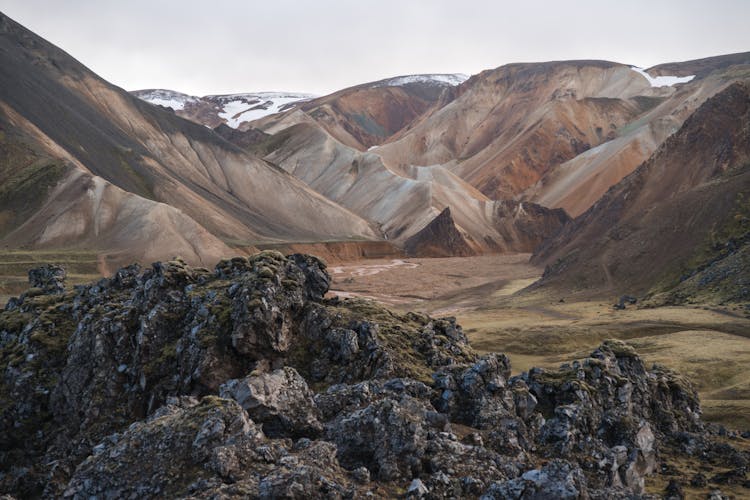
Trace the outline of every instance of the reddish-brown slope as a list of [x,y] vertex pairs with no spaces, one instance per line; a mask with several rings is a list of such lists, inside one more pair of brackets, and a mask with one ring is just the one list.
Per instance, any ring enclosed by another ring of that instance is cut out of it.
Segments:
[[408,87],[359,87],[353,89],[349,89],[303,104],[302,109],[326,129],[329,133],[348,146],[363,150],[386,141],[392,135],[409,125],[435,102],[422,95],[409,91]]
[[750,194],[750,91],[747,84],[735,83],[707,101],[688,119],[677,133],[668,139],[649,160],[611,189],[599,201],[535,254],[532,261],[549,265],[542,284],[570,289],[611,290],[620,293],[644,293],[658,284],[662,287],[672,285],[697,270],[692,268],[714,250],[718,234],[739,232],[731,237],[736,243],[746,236],[748,228],[742,225],[747,216],[742,212],[746,197]]
[[477,254],[476,250],[471,247],[464,236],[456,226],[451,216],[450,207],[446,207],[439,215],[420,231],[405,241],[404,248],[407,255],[415,257],[430,257],[471,256]]
[[455,99],[424,117],[408,131],[403,131],[377,150],[389,165],[426,165],[451,163],[455,172],[491,198],[500,199],[520,194],[556,166],[605,141],[615,137],[617,130],[643,111],[642,105],[628,99],[651,89],[646,80],[624,65],[600,61],[572,61],[551,63],[513,64],[479,74],[462,85]]

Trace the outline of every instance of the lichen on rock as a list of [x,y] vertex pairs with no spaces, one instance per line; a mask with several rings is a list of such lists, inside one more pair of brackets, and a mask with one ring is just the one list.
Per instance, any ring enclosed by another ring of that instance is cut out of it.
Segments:
[[673,457],[710,457],[716,481],[740,481],[749,460],[746,453],[716,439],[711,427],[702,424],[698,398],[690,382],[664,367],[647,368],[632,347],[619,341],[606,341],[588,357],[553,370],[534,369],[512,377],[509,358],[501,354],[476,355],[454,319],[436,319],[416,313],[397,314],[371,301],[324,299],[330,280],[321,261],[311,256],[265,253],[221,261],[213,270],[190,267],[180,260],[122,268],[112,277],[67,291],[54,285],[61,274],[49,268],[31,273],[34,289],[11,301],[0,317],[0,490],[21,497],[157,497],[348,498],[361,496],[427,498],[481,497],[486,498],[634,498],[645,493],[644,481]]

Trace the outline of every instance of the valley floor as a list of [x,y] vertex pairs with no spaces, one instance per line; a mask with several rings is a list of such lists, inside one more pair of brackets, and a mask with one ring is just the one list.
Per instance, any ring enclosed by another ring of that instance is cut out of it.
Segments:
[[438,316],[456,316],[477,350],[504,352],[509,356],[516,374],[533,366],[551,367],[586,355],[604,339],[615,338],[631,342],[647,363],[659,363],[675,369],[690,378],[700,392],[705,419],[743,430],[750,429],[750,323],[745,310],[738,306],[721,308],[695,306],[650,308],[631,306],[621,312],[611,308],[617,297],[603,297],[599,300],[577,301],[569,297],[537,294],[518,296],[512,294],[537,280],[543,270],[528,264],[528,253],[461,258],[366,260],[333,265],[329,268],[334,280],[332,293],[342,296],[364,296],[383,302],[398,310],[416,310]]

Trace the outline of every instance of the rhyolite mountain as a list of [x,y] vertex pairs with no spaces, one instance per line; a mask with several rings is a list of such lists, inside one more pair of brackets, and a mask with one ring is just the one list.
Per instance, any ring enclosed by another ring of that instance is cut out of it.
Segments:
[[[103,273],[135,259],[142,262],[179,255],[193,263],[211,264],[224,255],[252,250],[254,245],[307,242],[390,241],[400,246],[450,205],[457,223],[469,237],[474,252],[529,251],[528,243],[504,239],[494,202],[448,172],[392,171],[377,165],[371,170],[367,163],[378,158],[361,150],[373,141],[379,141],[404,128],[439,100],[447,100],[461,78],[443,75],[400,77],[373,83],[296,105],[255,128],[230,128],[225,122],[215,131],[177,116],[172,108],[147,103],[99,78],[68,55],[3,15],[0,25],[3,46],[0,103],[2,128],[3,188],[0,194],[0,243],[9,248],[82,249],[97,252]],[[295,126],[311,128],[314,140],[302,145],[299,137],[285,144],[284,139],[297,129],[273,133],[274,124],[293,122],[300,113],[306,118]],[[314,184],[289,164],[295,154],[309,159],[329,172]],[[309,153],[326,144],[352,160],[345,165],[338,159],[332,168]],[[360,120],[358,108],[374,101],[382,113],[370,110],[369,118]],[[363,167],[348,184],[339,182],[338,171],[357,171],[356,164]],[[539,233],[532,237],[537,244],[552,233]],[[257,107],[248,93],[242,106]],[[174,96],[150,93],[164,102]],[[392,114],[402,108],[412,110],[398,117]],[[341,143],[357,136],[353,147]],[[183,108],[193,98],[183,96]],[[352,128],[341,121],[360,125]]]
[[[552,208],[563,208],[572,216],[580,215],[613,185],[647,159],[667,137],[676,131],[687,117],[706,99],[742,76],[750,63],[750,52],[654,67],[653,75],[627,65],[603,61],[568,61],[506,65],[474,76],[456,88],[450,100],[434,107],[413,124],[374,150],[389,168],[441,165],[492,199],[525,199]],[[668,68],[681,78],[666,78]]]
[[644,295],[650,293],[660,300],[679,303],[687,300],[747,302],[750,298],[750,78],[744,82],[734,83],[706,101],[684,123],[680,130],[665,141],[651,158],[614,186],[587,211],[538,249],[532,260],[549,266],[541,284],[571,291],[589,292],[593,290]]
[[101,251],[105,262],[119,263],[181,255],[190,262],[210,264],[231,252],[227,246],[250,246],[257,242],[378,239],[379,235],[371,224],[317,193],[292,176],[233,145],[208,128],[180,118],[170,110],[148,104],[101,79],[71,57],[3,15],[0,20],[0,153],[3,157],[0,187],[0,241],[4,246],[42,248],[85,248]]
[[[469,76],[457,74],[400,76],[363,84],[341,90],[329,95],[318,97],[309,94],[281,92],[263,92],[197,97],[166,89],[135,90],[132,94],[150,103],[172,108],[178,115],[211,128],[224,124],[232,128],[242,130],[257,128],[280,130],[301,120],[311,118],[323,126],[329,133],[348,146],[363,150],[386,141],[397,132],[406,127],[438,102],[446,100],[454,87],[466,80]],[[267,116],[281,113],[287,111],[295,111],[279,123],[272,117],[262,120]]]
[[[746,69],[747,53],[656,67],[651,74],[617,63],[586,61],[508,65],[468,78],[455,75],[423,75],[398,77],[348,88],[327,96],[251,94],[201,97],[198,101],[222,110],[205,125],[219,124],[214,130],[180,118],[173,109],[147,103],[102,80],[67,54],[3,16],[0,112],[3,163],[0,196],[0,242],[8,247],[88,249],[99,253],[102,271],[132,260],[146,261],[179,254],[191,262],[209,264],[222,256],[263,244],[333,241],[387,241],[400,248],[449,208],[452,223],[472,253],[531,251],[568,222],[557,209],[579,216],[610,187],[644,161],[704,100],[741,77]],[[162,91],[143,91],[138,95],[182,112],[197,102],[193,97]]]
[[111,277],[68,291],[63,268],[48,265],[30,272],[30,288],[0,311],[0,492],[22,498],[358,498],[554,498],[567,499],[654,498],[644,494],[669,494],[679,483],[655,491],[648,477],[658,472],[696,484],[708,494],[707,480],[726,491],[743,492],[749,454],[738,447],[738,433],[702,423],[699,399],[691,383],[663,366],[647,367],[630,345],[608,340],[584,359],[550,370],[535,368],[512,377],[509,358],[497,353],[478,355],[454,319],[436,319],[415,313],[397,314],[364,299],[324,299],[330,280],[323,263],[314,257],[268,252],[220,261],[213,270],[190,267],[180,260],[123,268]]

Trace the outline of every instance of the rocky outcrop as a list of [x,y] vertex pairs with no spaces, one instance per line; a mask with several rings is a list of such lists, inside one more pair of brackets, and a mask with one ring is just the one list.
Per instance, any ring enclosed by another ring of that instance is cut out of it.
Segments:
[[[587,358],[550,371],[537,369],[512,377],[508,358],[501,354],[476,355],[455,320],[430,318],[419,314],[396,314],[369,301],[324,299],[330,281],[323,263],[314,257],[268,252],[222,261],[212,270],[190,267],[180,260],[123,268],[112,277],[70,290],[38,287],[9,302],[0,316],[0,490],[20,497],[117,498],[191,497],[330,498],[407,496],[413,498],[633,498],[644,493],[649,476],[671,470],[698,456],[706,463],[702,487],[743,484],[749,457],[701,422],[699,402],[691,384],[663,367],[648,369],[627,343],[607,341]],[[33,285],[49,283],[49,276],[61,276],[53,267],[30,272]]]
[[288,435],[292,437],[315,436],[323,430],[318,418],[318,411],[313,401],[313,395],[305,381],[294,368],[285,367],[269,373],[248,376],[242,379],[232,379],[220,387],[220,396],[236,400],[254,421],[262,423],[264,433],[271,437],[281,437]]

